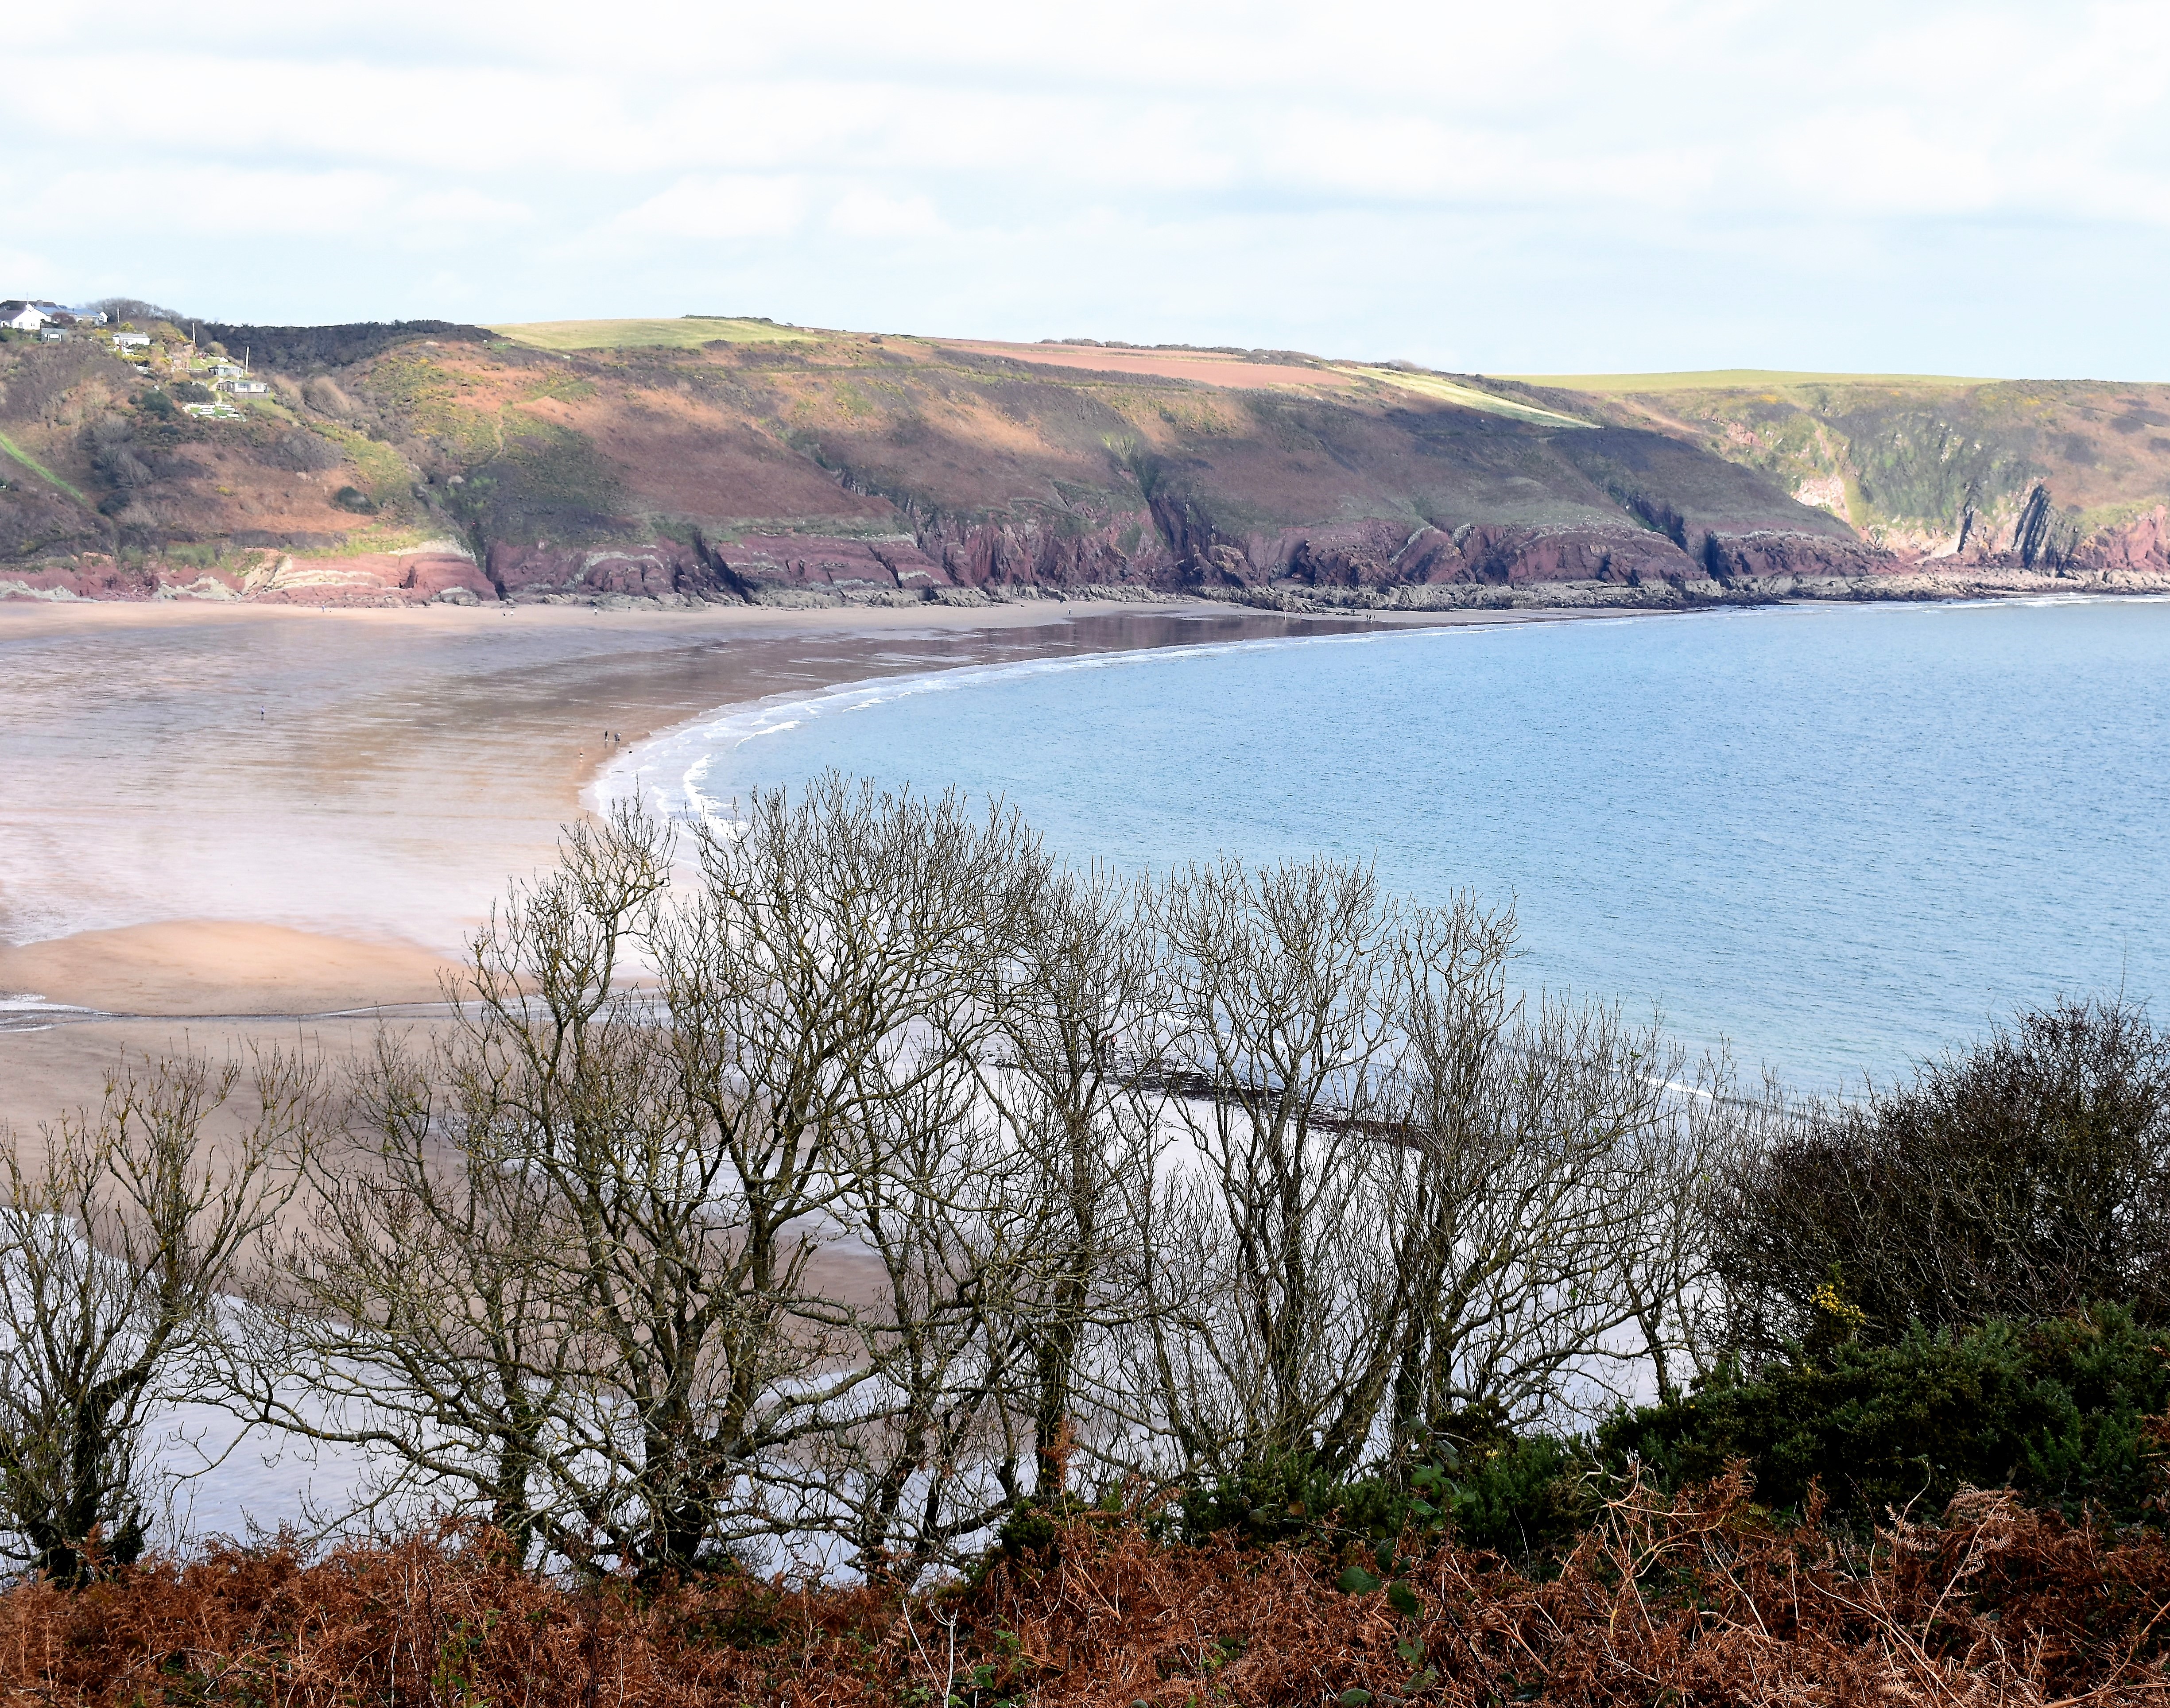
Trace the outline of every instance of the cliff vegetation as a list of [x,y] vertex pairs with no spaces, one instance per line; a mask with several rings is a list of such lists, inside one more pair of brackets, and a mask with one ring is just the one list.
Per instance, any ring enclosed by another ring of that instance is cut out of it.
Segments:
[[[1793,594],[1885,598],[2043,586],[2154,587],[2170,568],[2170,387],[2125,385],[1744,374],[1507,381],[1276,352],[991,343],[817,330],[742,318],[693,317],[481,328],[435,321],[286,328],[149,320],[151,348],[126,355],[85,337],[0,344],[0,590],[77,597],[175,594],[313,602],[567,599],[885,602],[1046,596],[1205,596],[1280,606],[1611,602],[1675,606]],[[181,408],[162,373],[197,342],[247,360],[251,394]]]

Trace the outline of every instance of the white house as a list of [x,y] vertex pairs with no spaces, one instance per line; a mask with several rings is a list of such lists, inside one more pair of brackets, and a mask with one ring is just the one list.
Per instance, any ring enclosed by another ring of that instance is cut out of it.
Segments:
[[120,332],[112,334],[111,342],[115,350],[135,349],[148,349],[150,343],[149,334],[138,333]]
[[0,303],[0,326],[19,331],[39,331],[45,325],[48,317],[35,306],[26,302],[13,301]]
[[268,392],[269,387],[267,382],[249,379],[231,379],[221,382],[221,388],[231,393],[239,395],[261,395]]

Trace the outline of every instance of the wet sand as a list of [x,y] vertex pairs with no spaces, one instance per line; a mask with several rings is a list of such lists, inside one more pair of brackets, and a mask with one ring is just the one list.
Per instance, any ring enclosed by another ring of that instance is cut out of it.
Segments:
[[[548,864],[559,826],[579,814],[581,788],[622,746],[722,706],[870,677],[1046,656],[1360,628],[1364,622],[1251,614],[1215,605],[1121,606],[1039,602],[972,609],[659,611],[544,607],[338,611],[197,605],[51,605],[6,601],[0,610],[0,1119],[24,1126],[94,1096],[114,1050],[179,1037],[220,1050],[258,1036],[291,1040],[297,1017],[432,1001],[440,974],[506,883]],[[27,995],[95,1014],[7,1004]],[[351,1027],[313,1022],[329,1048]],[[1497,622],[1499,612],[1415,617]]]

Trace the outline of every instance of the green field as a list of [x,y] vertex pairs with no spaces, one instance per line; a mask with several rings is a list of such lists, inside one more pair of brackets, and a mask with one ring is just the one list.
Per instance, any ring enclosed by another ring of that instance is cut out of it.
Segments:
[[554,351],[641,348],[695,349],[708,342],[759,343],[813,341],[814,333],[756,320],[686,316],[679,318],[639,318],[548,322],[493,326],[487,328],[515,342]]
[[1863,385],[1891,387],[1947,387],[1998,383],[1994,380],[1975,377],[1911,374],[1852,374],[1752,370],[1721,370],[1665,373],[1574,375],[1529,374],[1500,375],[1490,376],[1549,388],[1601,393],[1653,393],[1683,391],[1755,390],[1802,385]]
[[1467,408],[1474,408],[1543,425],[1589,427],[1594,424],[1530,404],[1482,391],[1436,375],[1372,367],[1355,367],[1349,370],[1395,387]]

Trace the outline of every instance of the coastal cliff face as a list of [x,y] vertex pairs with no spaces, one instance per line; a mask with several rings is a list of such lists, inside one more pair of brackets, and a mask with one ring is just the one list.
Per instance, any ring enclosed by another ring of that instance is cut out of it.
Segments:
[[1502,386],[1531,400],[1569,399],[1594,419],[1653,430],[1766,474],[1797,500],[1826,510],[1905,573],[2159,576],[2170,572],[2162,517],[2170,499],[2170,387],[2107,382],[1984,381],[1927,377],[1737,374],[1625,376],[1557,386]]
[[1206,596],[1285,604],[1673,603],[1786,593],[1916,597],[1953,578],[2142,585],[2170,576],[2170,389],[1911,382],[1540,387],[1262,354],[975,344],[703,322],[667,343],[640,342],[597,322],[592,346],[560,350],[468,327],[207,328],[253,350],[273,390],[228,419],[176,411],[155,382],[88,340],[0,348],[0,594],[92,598],[185,596],[315,604],[578,600],[903,604],[1017,597]]

